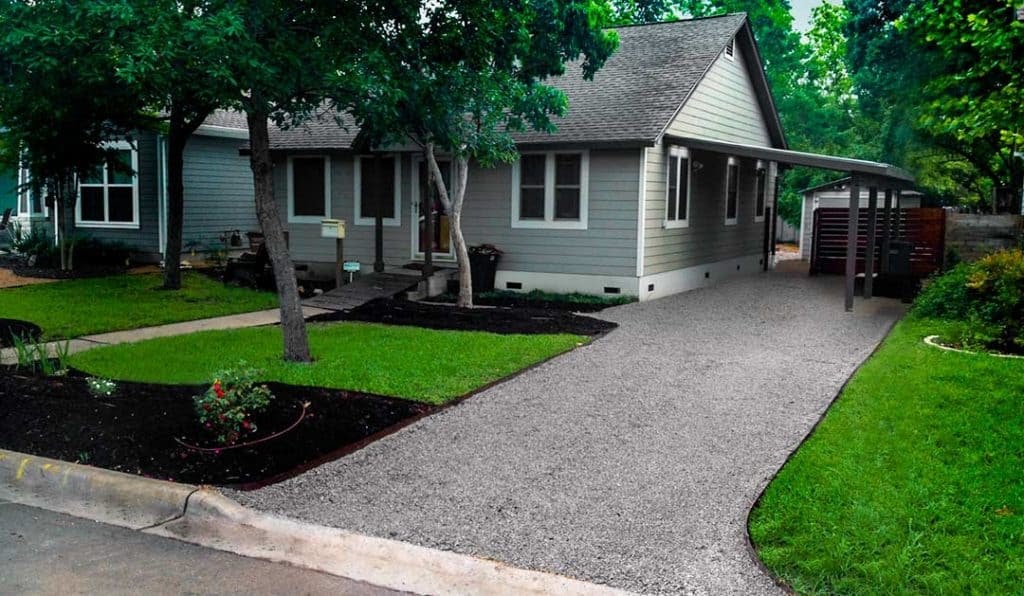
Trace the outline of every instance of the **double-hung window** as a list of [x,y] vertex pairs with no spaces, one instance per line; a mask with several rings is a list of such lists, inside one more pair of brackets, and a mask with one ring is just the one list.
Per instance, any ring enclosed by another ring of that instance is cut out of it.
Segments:
[[754,222],[763,222],[765,216],[767,185],[767,179],[768,171],[765,162],[758,161],[756,172],[755,199],[755,203]]
[[354,187],[355,197],[355,219],[357,225],[374,225],[378,208],[380,211],[383,225],[392,226],[400,226],[401,180],[400,160],[394,155],[358,156],[355,161]]
[[37,218],[46,216],[46,207],[43,199],[44,191],[40,186],[31,183],[31,178],[27,169],[19,168],[17,184],[17,216],[27,218]]
[[325,156],[293,156],[288,159],[287,181],[288,189],[288,222],[293,223],[318,223],[330,215],[330,159]]
[[139,228],[139,192],[137,172],[138,166],[138,154],[127,142],[109,145],[110,153],[105,163],[81,178],[79,185],[79,199],[76,205],[76,225],[80,227],[127,228]]
[[668,152],[667,169],[666,219],[664,227],[686,227],[689,221],[690,201],[690,160],[689,151],[682,147],[670,147]]
[[586,229],[588,216],[589,152],[524,153],[512,169],[512,227],[532,228]]
[[739,203],[739,162],[735,157],[730,157],[727,162],[725,192],[725,204],[726,208],[725,219],[725,225],[734,225],[738,223]]

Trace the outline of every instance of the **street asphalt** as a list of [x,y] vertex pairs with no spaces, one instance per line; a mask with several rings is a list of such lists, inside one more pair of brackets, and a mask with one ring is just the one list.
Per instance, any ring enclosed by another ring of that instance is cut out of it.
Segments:
[[843,312],[841,279],[775,271],[726,282],[715,287],[608,310],[599,315],[622,325],[608,336],[477,395],[344,458],[260,491],[231,495],[248,506],[325,525],[503,561],[518,567],[552,572],[644,593],[769,594],[779,590],[752,557],[744,531],[749,508],[766,484],[823,413],[841,387],[905,309],[895,300],[858,301],[855,313]]
[[161,595],[255,595],[268,594],[354,596],[384,596],[398,593],[295,567],[247,558],[134,531],[12,503],[0,501],[0,593],[8,595],[30,594],[53,595],[95,594],[110,595],[132,594]]

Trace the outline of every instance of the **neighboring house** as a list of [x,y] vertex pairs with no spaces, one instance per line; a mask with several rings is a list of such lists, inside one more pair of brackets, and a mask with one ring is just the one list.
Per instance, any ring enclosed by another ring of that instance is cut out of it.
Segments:
[[16,211],[17,205],[17,172],[12,170],[6,170],[0,167],[0,217],[9,208]]
[[[111,145],[118,150],[118,158],[135,172],[132,176],[107,167],[99,169],[94,176],[81,181],[75,216],[75,232],[110,242],[119,242],[131,249],[136,260],[157,262],[162,258],[166,235],[166,137],[147,132],[139,134],[132,144],[122,142]],[[184,160],[185,211],[183,231],[185,252],[216,250],[225,247],[222,238],[229,238],[237,229],[244,240],[245,232],[259,229],[255,213],[252,176],[248,159],[240,156],[238,150],[248,139],[247,127],[243,115],[220,111],[208,118],[186,145]],[[38,192],[28,187],[27,172],[21,171],[19,181],[24,187],[18,196],[17,217],[22,226],[44,226],[49,234],[54,235],[52,212]]]
[[[567,291],[632,295],[647,299],[695,288],[734,275],[760,271],[765,265],[768,228],[764,215],[772,207],[778,164],[750,154],[752,150],[785,150],[786,144],[747,18],[743,14],[619,28],[620,47],[592,81],[584,81],[578,64],[569,65],[567,74],[550,81],[569,96],[569,115],[557,121],[557,133],[525,133],[515,136],[521,157],[516,163],[492,168],[471,167],[462,226],[469,244],[492,243],[504,251],[496,281],[500,289]],[[453,262],[444,210],[433,200],[434,238],[422,238],[425,218],[419,207],[428,191],[422,153],[411,147],[359,153],[352,147],[359,131],[339,128],[331,116],[302,127],[271,133],[276,189],[294,260],[309,264],[311,272],[329,276],[335,256],[335,242],[320,237],[321,218],[340,218],[348,222],[343,254],[368,269],[375,260],[374,205],[383,204],[383,261],[392,268],[421,260],[428,242],[432,243],[435,262]],[[738,152],[721,150],[734,145]]]
[[[799,236],[800,255],[802,260],[810,261],[814,219],[814,211],[820,208],[848,208],[850,203],[850,178],[847,177],[801,191],[803,198]],[[922,193],[912,190],[903,190],[899,195],[899,208],[916,208],[921,206]],[[859,200],[861,208],[869,208],[869,190],[861,187]],[[879,193],[877,200],[877,207],[880,211],[884,206],[884,193]],[[892,208],[897,208],[897,199],[894,193],[892,200]]]

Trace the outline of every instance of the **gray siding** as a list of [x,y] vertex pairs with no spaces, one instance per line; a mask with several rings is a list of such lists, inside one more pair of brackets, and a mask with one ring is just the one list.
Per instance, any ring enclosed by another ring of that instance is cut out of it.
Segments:
[[255,211],[252,172],[249,166],[249,159],[239,155],[240,140],[236,139],[196,136],[187,143],[184,159],[185,204],[183,234],[185,242],[196,241],[202,249],[220,247],[220,237],[222,233],[240,230],[244,237],[244,232],[260,230]]
[[77,229],[80,233],[109,242],[120,242],[136,252],[151,253],[159,252],[158,205],[157,197],[159,176],[158,171],[159,166],[157,156],[157,136],[153,133],[141,133],[137,140],[138,155],[139,209],[139,229],[98,228],[92,227]]
[[511,228],[512,167],[506,165],[491,169],[473,169],[470,174],[468,195],[465,204],[463,226],[469,244],[491,243],[505,251],[500,264],[501,270],[543,273],[583,274],[636,277],[637,225],[640,150],[592,151],[590,152],[589,207],[588,230],[533,229]]
[[[758,253],[763,250],[764,222],[755,222],[755,178],[756,160],[740,159],[738,222],[734,225],[725,225],[725,192],[727,156],[706,151],[691,151],[691,161],[702,163],[702,169],[692,174],[689,226],[684,228],[665,228],[666,211],[666,148],[660,145],[648,150],[645,214],[644,275],[651,275]],[[773,179],[769,175],[768,203],[771,199]]]
[[738,43],[734,59],[721,55],[707,73],[668,129],[671,134],[766,146],[771,146],[768,130]]
[[[588,230],[526,229],[511,227],[511,205],[512,183],[511,166],[504,165],[489,169],[473,167],[470,172],[463,218],[463,228],[469,244],[491,243],[504,250],[501,270],[551,273],[635,276],[637,241],[637,194],[639,186],[639,150],[595,151],[590,152],[589,217]],[[332,217],[348,220],[345,254],[346,260],[359,260],[366,266],[373,262],[373,226],[354,226],[353,166],[351,157],[334,155],[332,159]],[[405,155],[402,164],[402,183],[401,227],[384,227],[384,255],[387,266],[400,266],[412,261],[412,178],[416,156]],[[287,223],[293,257],[300,262],[333,263],[335,247],[332,241],[320,238],[318,225]],[[275,192],[281,206],[283,219],[287,222],[286,165],[283,157],[275,163]]]

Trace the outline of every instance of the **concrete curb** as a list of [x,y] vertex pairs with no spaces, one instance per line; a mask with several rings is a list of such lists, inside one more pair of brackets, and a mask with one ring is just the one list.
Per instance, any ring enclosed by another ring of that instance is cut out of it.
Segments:
[[83,517],[112,525],[134,529],[141,529],[165,523],[183,515],[188,498],[198,487],[138,477],[98,468],[4,450],[0,450],[0,499]]
[[0,450],[0,499],[133,529],[245,556],[285,563],[396,590],[421,594],[476,594],[494,596],[531,594],[588,595],[624,595],[628,592],[548,573],[520,569],[498,562],[276,517],[244,507],[213,489],[149,479],[93,467]]

